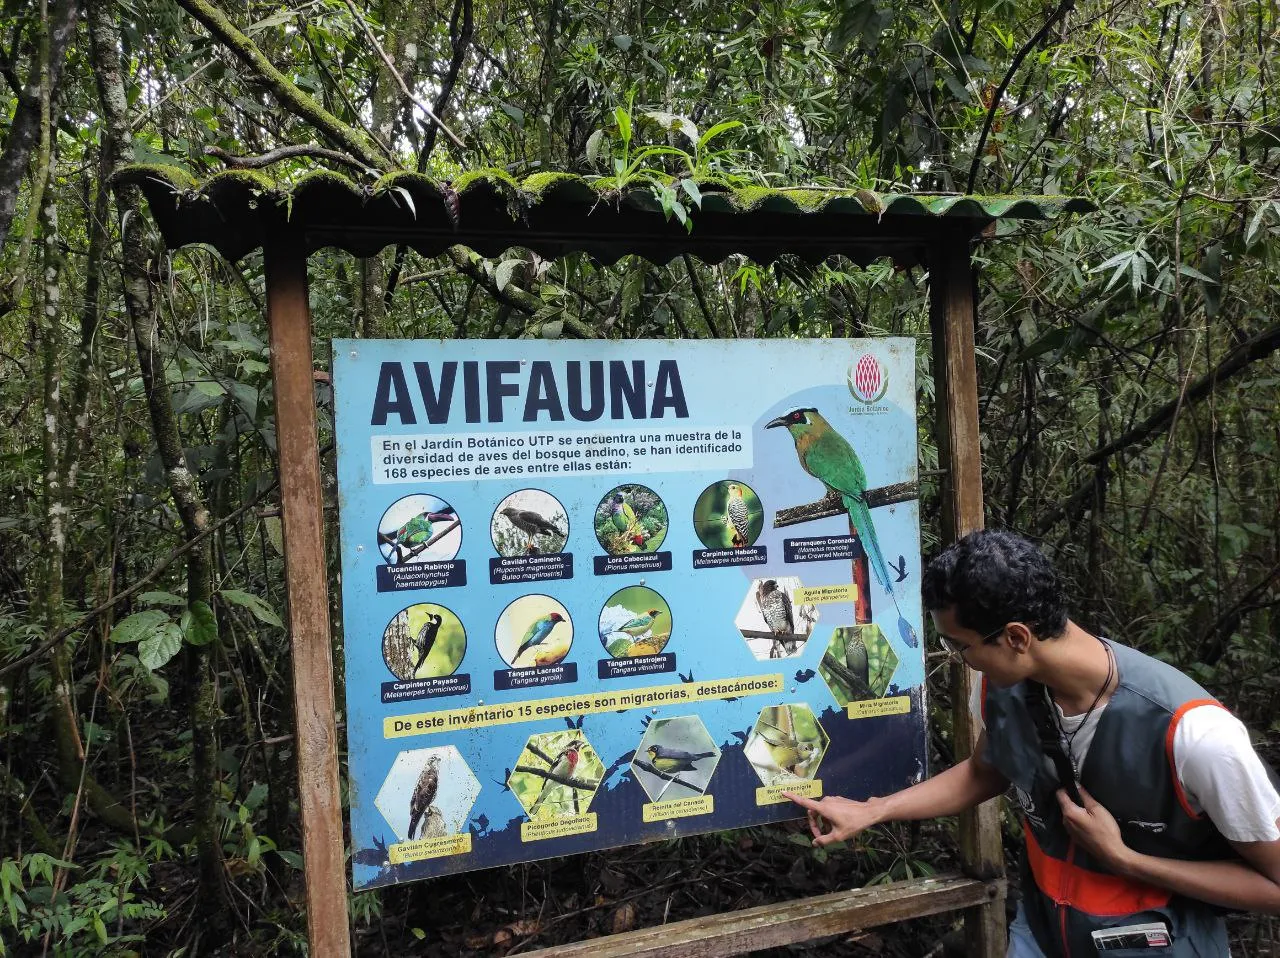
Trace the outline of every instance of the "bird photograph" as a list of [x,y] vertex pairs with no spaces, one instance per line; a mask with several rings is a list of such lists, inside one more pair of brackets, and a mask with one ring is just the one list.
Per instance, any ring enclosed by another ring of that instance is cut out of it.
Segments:
[[385,780],[374,797],[374,804],[391,827],[400,842],[434,838],[460,833],[465,826],[481,790],[481,784],[456,747],[451,745],[399,752]]
[[695,797],[705,793],[720,757],[720,751],[698,716],[681,716],[651,722],[634,754],[631,765],[633,776],[652,802]]
[[801,654],[819,618],[818,606],[808,603],[796,603],[793,596],[804,587],[799,577],[787,576],[752,580],[734,621],[756,660],[778,659]]
[[661,498],[648,487],[634,484],[626,484],[611,489],[599,502],[594,515],[593,526],[598,541],[609,555],[619,555],[654,552],[658,550],[665,538],[669,523],[666,507]]
[[829,741],[828,737],[808,705],[782,705],[763,708],[744,747],[744,754],[765,786],[793,780],[814,778]]
[[532,821],[574,816],[586,813],[597,788],[603,779],[605,768],[598,755],[580,730],[565,730],[534,735],[528,740],[508,780],[508,785]]
[[599,631],[601,642],[612,658],[623,658],[657,654],[665,648],[671,636],[673,623],[669,604],[657,591],[644,586],[632,586],[618,590],[606,600],[599,617]]
[[379,523],[377,533],[377,544],[384,561],[391,565],[452,560],[457,556],[462,540],[461,520],[452,506],[444,500],[430,494],[416,494],[400,498],[386,510]]
[[711,484],[702,491],[695,503],[693,514],[694,530],[704,547],[711,549],[747,548],[755,544],[764,527],[764,508],[756,492],[745,483],[734,480],[722,480]]
[[872,624],[836,627],[819,664],[819,671],[842,708],[852,701],[868,700],[882,697],[886,694],[899,659],[878,625]]
[[908,646],[917,647],[918,641],[915,631],[902,614],[894,588],[896,578],[892,578],[880,544],[866,495],[868,488],[865,467],[850,442],[814,407],[800,407],[766,422],[765,429],[785,428],[791,436],[799,464],[804,471],[822,483],[829,497],[838,500],[847,513],[850,527],[861,543],[872,575],[881,588],[891,599],[898,613],[900,632]]
[[499,617],[495,631],[495,646],[505,662],[512,668],[526,668],[559,664],[569,652],[573,638],[573,626],[568,612],[562,604],[552,597],[539,594],[520,596],[509,604]]
[[496,552],[503,557],[538,555],[554,555],[564,550],[568,537],[569,525],[566,511],[558,499],[548,493],[535,489],[522,489],[507,496],[498,504],[491,521],[491,538]]
[[382,648],[384,662],[396,678],[405,681],[451,675],[458,669],[466,650],[466,635],[463,625],[455,613],[444,607],[429,602],[410,606],[398,613],[384,629]]

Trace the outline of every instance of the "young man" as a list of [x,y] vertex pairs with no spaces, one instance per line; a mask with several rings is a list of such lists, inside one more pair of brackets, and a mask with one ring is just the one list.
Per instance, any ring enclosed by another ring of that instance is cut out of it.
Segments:
[[[1173,667],[1087,631],[1067,618],[1063,588],[1051,564],[1033,544],[1011,533],[979,530],[949,547],[927,566],[922,585],[923,599],[942,642],[952,654],[983,675],[972,706],[984,727],[973,756],[927,781],[888,796],[860,802],[838,797],[791,799],[806,809],[816,845],[845,841],[877,823],[952,815],[1014,789],[1024,828],[1022,902],[1010,931],[1009,958],[1106,954],[1226,956],[1229,948],[1222,913],[1232,909],[1280,913],[1280,798],[1243,725],[1194,682]],[[1113,950],[1137,942],[1142,950]]]

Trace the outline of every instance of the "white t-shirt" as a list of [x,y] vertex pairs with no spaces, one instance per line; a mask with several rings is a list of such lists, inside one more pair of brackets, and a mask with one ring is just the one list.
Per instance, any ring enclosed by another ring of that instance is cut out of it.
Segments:
[[[1174,768],[1190,808],[1207,815],[1221,834],[1229,840],[1240,842],[1272,841],[1280,839],[1280,798],[1272,784],[1242,722],[1225,709],[1213,704],[1188,709],[1176,727],[1173,745]],[[1070,740],[1070,754],[1077,768],[1081,768],[1106,705],[1089,715],[1065,716],[1055,702],[1053,705],[1065,734]],[[975,680],[970,702],[971,713],[982,728],[981,682]]]

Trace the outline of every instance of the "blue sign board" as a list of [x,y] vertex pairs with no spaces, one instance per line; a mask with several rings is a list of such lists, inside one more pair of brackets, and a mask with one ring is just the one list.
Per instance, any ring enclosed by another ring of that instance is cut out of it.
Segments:
[[926,757],[918,509],[912,493],[881,491],[917,479],[913,339],[665,341],[333,341],[354,882],[357,889],[687,834],[792,819],[798,811],[781,792],[867,798],[923,779]]

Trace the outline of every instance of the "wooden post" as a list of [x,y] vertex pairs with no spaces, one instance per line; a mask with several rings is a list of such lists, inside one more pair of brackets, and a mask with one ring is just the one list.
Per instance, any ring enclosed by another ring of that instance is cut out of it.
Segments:
[[[943,541],[949,543],[984,525],[974,326],[976,313],[967,235],[955,234],[936,240],[930,251],[930,308],[937,407],[939,462],[943,472]],[[960,848],[963,871],[975,878],[988,879],[1004,874],[998,802],[989,802],[960,816]],[[1006,942],[1004,896],[965,912],[966,954],[978,958],[998,958],[1006,953]],[[969,712],[969,699],[977,674],[962,663],[952,663],[953,733],[956,760],[961,760],[971,753],[980,733]]]
[[346,958],[350,955],[342,819],[339,788],[333,678],[320,471],[315,412],[311,320],[308,297],[306,251],[302,236],[280,231],[269,237],[264,249],[267,307],[276,419],[289,629],[292,643],[293,685],[309,945],[312,956]]

